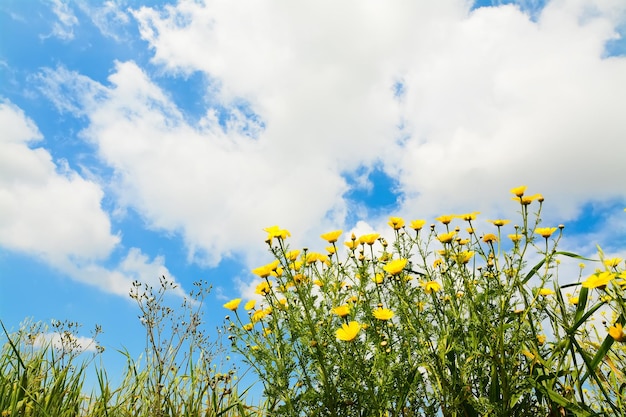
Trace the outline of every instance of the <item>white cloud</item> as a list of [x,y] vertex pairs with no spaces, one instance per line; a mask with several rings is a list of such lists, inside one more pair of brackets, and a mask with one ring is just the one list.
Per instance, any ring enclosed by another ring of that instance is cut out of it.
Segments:
[[53,22],[53,26],[51,35],[59,38],[63,40],[72,40],[74,37],[74,26],[79,25],[79,20],[74,14],[67,1],[61,0],[50,0],[53,12],[57,19],[57,21]]
[[34,347],[39,348],[45,348],[52,347],[59,350],[66,349],[72,349],[81,353],[90,352],[97,352],[97,341],[92,338],[81,336],[77,336],[73,334],[69,333],[63,335],[57,332],[38,333],[32,341]]
[[82,0],[77,3],[81,10],[88,15],[93,23],[103,35],[113,39],[118,42],[128,39],[128,34],[125,30],[126,25],[130,22],[130,16],[123,8],[124,1],[114,1],[108,0],[97,6],[91,2]]
[[[74,110],[84,112],[91,124],[83,135],[97,145],[100,157],[115,170],[115,187],[121,204],[135,207],[154,228],[181,233],[194,259],[215,263],[225,254],[244,251],[252,264],[263,264],[263,227],[277,223],[292,230],[294,241],[316,239],[320,231],[342,226],[348,205],[341,197],[348,188],[341,174],[378,163],[397,179],[406,198],[396,214],[427,219],[442,213],[479,210],[494,217],[517,209],[509,200],[508,188],[524,183],[547,197],[549,220],[574,218],[582,204],[591,200],[626,199],[624,185],[626,144],[622,110],[626,105],[626,58],[603,58],[605,43],[616,36],[617,27],[625,23],[626,4],[615,0],[566,0],[550,2],[534,21],[514,5],[470,10],[468,1],[452,0],[436,2],[372,1],[283,3],[230,1],[204,3],[185,0],[160,10],[144,7],[133,13],[154,53],[153,61],[174,77],[202,70],[221,86],[212,101],[234,112],[236,102],[246,100],[265,126],[253,140],[236,128],[221,128],[212,109],[197,125],[189,125],[182,111],[143,69],[133,62],[117,63],[107,86],[77,87]],[[394,96],[394,83],[401,81],[405,92],[400,99]],[[384,226],[383,219],[364,219],[375,228]],[[46,80],[63,71],[59,69],[45,73]]]

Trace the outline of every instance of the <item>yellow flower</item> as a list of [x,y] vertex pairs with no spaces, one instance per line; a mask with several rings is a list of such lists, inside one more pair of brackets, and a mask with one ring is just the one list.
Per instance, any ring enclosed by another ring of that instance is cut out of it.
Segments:
[[373,311],[373,314],[376,319],[384,321],[391,319],[394,315],[393,311],[389,309],[383,308],[377,308],[377,309]]
[[279,260],[276,260],[271,263],[254,269],[251,271],[262,278],[266,278],[271,275],[272,272],[276,270],[279,264]]
[[353,250],[357,248],[359,243],[358,242],[357,240],[350,240],[352,241],[348,241],[344,242],[344,246],[345,244],[349,249]]
[[437,238],[441,243],[451,243],[453,240],[456,234],[456,231],[451,231],[453,232],[443,233],[438,235]]
[[487,221],[498,227],[500,227],[510,223],[510,220],[501,219],[498,219],[494,220],[489,220]]
[[261,295],[265,295],[269,294],[271,288],[271,284],[266,281],[263,281],[259,284],[258,284],[255,290],[255,293]]
[[285,229],[280,229],[277,225],[262,229],[268,233],[268,235],[267,240],[271,240],[270,241],[274,238],[278,238],[283,240],[287,237],[291,235],[289,231]]
[[436,268],[441,266],[443,262],[444,261],[440,258],[437,258],[433,263],[433,267]]
[[380,235],[377,233],[374,233],[370,234],[363,235],[357,240],[362,244],[364,244],[373,245]]
[[596,273],[587,278],[582,284],[583,287],[588,288],[598,288],[603,289],[611,280],[615,278],[615,274],[606,271],[604,272]]
[[387,263],[383,268],[383,270],[392,275],[396,275],[401,273],[409,260],[405,259],[402,258],[400,259],[393,260]]
[[558,229],[555,227],[545,227],[543,228],[537,228],[535,231],[536,234],[538,234],[547,239],[548,238]]
[[499,241],[496,235],[491,233],[488,233],[484,235],[482,239],[484,243],[491,243]]
[[311,264],[318,261],[327,263],[329,260],[327,256],[323,254],[316,252],[311,252],[306,254],[306,262],[307,264]]
[[426,220],[421,220],[412,220],[410,223],[410,227],[415,230],[417,231],[422,229],[426,222]]
[[393,217],[393,216],[389,218],[389,222],[388,223],[394,230],[398,230],[402,228],[405,224],[405,222],[402,218],[398,217]]
[[289,263],[289,268],[293,270],[294,271],[298,271],[302,268],[303,262],[304,261],[298,260],[300,261],[296,261],[290,264]]
[[462,251],[464,252],[460,252],[456,257],[457,263],[463,264],[467,264],[471,259],[474,256],[475,252],[473,251]]
[[449,224],[456,216],[454,215],[443,215],[436,218],[435,219],[435,220],[440,222],[445,225]]
[[520,197],[524,195],[524,191],[526,191],[527,186],[523,185],[518,186],[520,187],[511,188],[511,192],[517,197]]
[[606,267],[611,268],[615,268],[621,263],[623,259],[621,258],[612,258],[610,259],[605,259],[603,262]]
[[334,246],[329,246],[325,248],[330,255],[335,254],[336,252],[336,247]]
[[251,323],[249,323],[245,325],[244,324],[243,329],[247,331],[251,331],[253,328],[253,324]]
[[268,308],[254,312],[251,317],[251,322],[255,323],[261,320],[270,314],[271,314],[272,310],[270,306]]
[[577,296],[572,296],[574,297],[569,297],[568,302],[572,305],[578,305],[579,301],[579,297]]
[[382,284],[384,279],[384,275],[381,273],[376,273],[373,279],[371,280],[377,284]]
[[539,290],[539,294],[542,296],[547,296],[551,295],[555,293],[552,289],[546,288],[542,288]]
[[285,258],[290,261],[292,261],[292,262],[296,260],[300,252],[300,250],[291,250],[285,253]]
[[609,335],[616,341],[621,342],[626,342],[626,333],[624,332],[622,324],[618,323],[615,323],[614,326],[610,327],[608,330]]
[[519,242],[521,240],[523,236],[518,234],[509,234],[508,236],[515,244],[515,242]]
[[[525,196],[521,197],[521,204],[524,205],[528,205],[532,203],[532,201],[537,200],[541,202],[545,200],[541,194],[535,194],[531,196]],[[518,200],[517,198],[513,198],[513,200]]]
[[346,341],[353,341],[361,329],[361,325],[356,321],[352,321],[348,324],[344,323],[342,327],[336,330],[336,336],[339,340]]
[[321,235],[321,238],[325,240],[329,243],[336,243],[339,237],[342,233],[344,231],[340,230],[336,230],[334,231],[328,232]]
[[350,311],[350,309],[349,305],[345,304],[338,307],[336,307],[332,309],[332,313],[339,316],[343,318],[344,317],[348,315]]
[[471,213],[463,214],[456,216],[466,221],[470,221],[475,220],[477,215],[481,213],[479,212],[473,212]]
[[255,299],[251,299],[244,305],[244,309],[246,310],[250,310],[254,308],[256,304],[256,300]]
[[546,336],[544,335],[537,335],[537,340],[539,345],[543,345],[544,344],[546,340]]
[[424,290],[427,294],[431,294],[433,292],[437,292],[441,290],[441,286],[438,282],[434,281],[430,281],[422,284]]
[[223,307],[232,311],[236,311],[241,301],[241,298],[236,298],[224,304]]

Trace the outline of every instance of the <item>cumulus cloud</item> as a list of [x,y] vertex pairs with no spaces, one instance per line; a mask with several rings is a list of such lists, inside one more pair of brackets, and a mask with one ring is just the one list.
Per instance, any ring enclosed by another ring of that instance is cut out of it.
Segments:
[[[143,7],[132,12],[153,53],[153,62],[166,76],[181,77],[200,71],[215,81],[219,88],[206,91],[214,105],[199,122],[191,124],[154,76],[134,62],[117,62],[106,86],[87,80],[74,89],[77,104],[72,108],[90,119],[83,136],[95,144],[103,161],[114,169],[114,188],[121,204],[135,208],[153,228],[182,234],[192,259],[215,264],[225,255],[242,252],[259,264],[263,262],[253,247],[262,247],[263,227],[278,223],[303,239],[314,240],[322,230],[342,227],[350,207],[343,197],[348,188],[344,176],[363,167],[379,166],[398,182],[401,201],[396,214],[427,219],[442,213],[480,210],[494,217],[516,210],[507,190],[523,183],[544,194],[552,211],[545,216],[566,220],[576,217],[581,206],[588,201],[624,200],[626,133],[622,110],[626,105],[626,57],[606,57],[605,44],[617,36],[618,28],[626,22],[626,3],[613,0],[554,0],[532,15],[513,5],[471,10],[469,1],[455,0],[433,2],[301,2],[290,4],[263,2],[180,2],[160,8]],[[220,121],[219,111],[236,112],[243,101],[255,117],[239,114],[230,125]],[[59,68],[41,74],[51,81],[64,71]],[[385,219],[365,219],[375,229],[384,226]],[[54,81],[58,85],[71,78],[66,75]],[[256,135],[246,135],[247,126],[253,126]]]
[[164,275],[174,279],[166,268],[162,256],[151,260],[138,249],[132,248],[113,270],[101,265],[110,258],[113,250],[119,247],[121,236],[112,233],[109,215],[100,207],[104,192],[98,184],[83,178],[63,164],[54,162],[49,152],[41,147],[31,147],[43,138],[35,124],[17,107],[8,101],[1,101],[0,106],[0,124],[5,131],[0,137],[0,229],[0,246],[13,250],[36,256],[75,280],[118,295],[127,296],[133,280],[156,283],[159,277]]

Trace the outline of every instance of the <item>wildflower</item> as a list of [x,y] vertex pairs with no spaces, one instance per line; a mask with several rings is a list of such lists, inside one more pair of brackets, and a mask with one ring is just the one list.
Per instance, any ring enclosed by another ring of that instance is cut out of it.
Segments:
[[334,246],[329,246],[325,248],[330,255],[335,254],[336,252],[336,247]]
[[605,259],[603,262],[606,267],[611,268],[615,268],[621,263],[623,259],[621,258],[612,258],[610,259]]
[[616,322],[613,326],[608,329],[608,332],[611,337],[616,341],[621,342],[626,342],[626,334],[624,331],[622,324]]
[[350,240],[352,241],[348,241],[344,242],[344,246],[345,244],[349,249],[354,250],[355,250],[358,245],[358,241],[354,240]]
[[261,320],[270,314],[271,314],[272,310],[269,306],[268,308],[254,312],[251,317],[251,322],[255,323]]
[[325,240],[329,243],[336,243],[339,237],[342,233],[344,231],[340,230],[336,230],[334,231],[328,232],[321,235],[321,238]]
[[569,304],[574,305],[578,305],[579,301],[579,297],[577,296],[571,296],[573,297],[569,297],[568,300]]
[[437,239],[442,243],[451,243],[456,233],[455,231],[451,231],[453,232],[443,233],[437,236]]
[[317,279],[313,281],[313,284],[321,288],[322,287],[324,286],[323,282],[318,279]]
[[224,304],[223,307],[232,311],[236,311],[241,301],[241,298],[236,298]]
[[379,320],[384,321],[391,319],[394,315],[393,311],[389,309],[383,308],[378,308],[372,312],[375,318]]
[[348,302],[350,302],[354,304],[355,303],[358,301],[358,297],[355,295],[351,296],[348,300]]
[[361,329],[361,325],[356,321],[352,321],[349,323],[344,323],[341,328],[336,330],[336,336],[339,340],[346,341],[353,341]]
[[[531,196],[525,196],[521,197],[521,204],[524,205],[528,205],[532,203],[532,201],[537,200],[541,202],[545,201],[544,200],[543,196],[540,194],[535,194]],[[518,200],[515,197],[514,200]]]
[[438,282],[434,281],[430,281],[423,284],[422,285],[426,294],[430,294],[433,292],[437,292],[441,290],[441,286]]
[[266,278],[271,275],[272,272],[275,271],[279,264],[279,262],[280,261],[276,260],[271,263],[254,269],[251,271],[262,278]]
[[440,222],[445,225],[449,224],[456,216],[454,215],[443,215],[436,218],[435,219],[435,220]]
[[244,305],[244,309],[246,310],[250,310],[254,308],[256,304],[256,300],[255,299],[251,299]]
[[509,239],[515,243],[519,242],[522,238],[523,236],[516,233],[517,234],[510,234],[508,235]]
[[262,282],[258,284],[255,290],[255,293],[261,295],[266,295],[270,293],[271,285],[268,281],[262,281]]
[[426,222],[426,220],[412,220],[410,223],[410,228],[412,228],[414,230],[418,231],[422,229]]
[[336,307],[332,309],[332,313],[339,316],[340,317],[345,317],[349,314],[350,310],[350,309],[349,305],[345,304],[338,307]]
[[377,233],[370,233],[372,234],[367,234],[362,236],[358,239],[361,244],[364,244],[373,245],[380,235]]
[[474,229],[471,227],[470,227],[466,228],[466,229],[469,235],[470,233],[470,235],[474,234]]
[[603,289],[614,277],[615,279],[615,274],[606,271],[604,272],[596,273],[587,278],[582,284],[583,287],[588,288],[598,288]]
[[329,261],[328,257],[326,255],[316,252],[311,252],[306,254],[306,261],[307,265],[311,264],[318,261],[326,263],[330,262]]
[[541,288],[539,291],[539,295],[543,296],[547,296],[551,295],[555,293],[552,289],[546,288]]
[[402,258],[400,259],[393,260],[387,263],[383,268],[383,270],[392,275],[396,275],[401,273],[409,260],[405,259]]
[[296,261],[290,264],[289,263],[289,268],[293,270],[294,271],[298,271],[302,268],[303,262],[304,261],[298,260],[300,261]]
[[373,279],[372,279],[374,283],[378,284],[382,284],[384,279],[384,275],[381,273],[376,273]]
[[510,221],[510,220],[501,219],[498,219],[494,220],[486,220],[489,222],[493,224],[498,227],[501,227],[511,222]]
[[243,329],[247,331],[251,331],[253,328],[253,324],[251,323],[249,323],[245,325],[244,324]]
[[398,230],[402,228],[405,224],[405,222],[402,218],[398,217],[393,217],[393,216],[389,218],[389,222],[388,223],[394,230]]
[[481,213],[479,212],[473,212],[471,213],[464,214],[457,216],[460,218],[464,220],[465,221],[470,221],[475,220],[477,215]]
[[474,255],[475,251],[462,251],[464,252],[460,252],[456,257],[457,263],[463,264],[467,264],[471,259]]
[[300,250],[291,250],[285,253],[285,258],[290,261],[292,261],[292,262],[296,260],[300,252]]
[[285,229],[280,229],[277,225],[262,229],[268,233],[268,235],[267,240],[271,241],[274,238],[278,238],[283,240],[287,237],[291,235],[289,231]]
[[458,244],[462,246],[465,245],[466,245],[470,243],[470,239],[462,239],[458,238],[457,241]]
[[491,243],[499,241],[496,235],[491,233],[488,233],[484,235],[482,239],[484,243]]
[[527,188],[527,186],[520,186],[512,189],[509,191],[512,193],[517,197],[522,197]]
[[536,234],[538,234],[547,239],[548,238],[558,229],[555,227],[546,227],[544,228],[537,228],[535,231]]
[[300,273],[293,275],[293,280],[295,284],[305,283],[308,281],[308,277],[305,275],[301,273]]
[[546,340],[546,336],[544,335],[537,335],[537,341],[539,345],[543,345],[544,344]]
[[433,263],[433,267],[436,268],[440,267],[442,265],[443,261],[441,258],[437,258]]

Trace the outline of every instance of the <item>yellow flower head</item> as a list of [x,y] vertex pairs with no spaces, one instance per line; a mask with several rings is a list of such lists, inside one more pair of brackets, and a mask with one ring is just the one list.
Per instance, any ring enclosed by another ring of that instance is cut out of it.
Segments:
[[457,216],[453,215],[443,215],[438,217],[434,219],[440,222],[445,225],[446,225],[452,222],[452,220]]
[[433,292],[437,292],[441,290],[441,286],[438,282],[434,281],[430,281],[428,282],[422,284],[422,285],[426,294],[430,294]]
[[546,288],[541,288],[539,291],[539,295],[543,296],[547,296],[551,295],[555,293],[552,289]]
[[371,280],[377,284],[382,284],[384,280],[384,275],[381,273],[376,273],[373,279]]
[[262,278],[266,278],[270,276],[272,272],[273,272],[278,268],[279,262],[280,261],[276,260],[271,263],[254,269],[251,271]]
[[465,221],[470,221],[475,220],[477,215],[481,213],[479,212],[473,212],[471,213],[463,214],[456,216],[458,217]]
[[572,305],[578,305],[579,301],[579,297],[577,296],[571,296],[573,297],[569,297],[568,302]]
[[343,318],[347,316],[350,312],[350,306],[346,304],[345,304],[338,307],[336,307],[332,309],[332,313]]
[[334,246],[328,246],[325,248],[330,255],[335,254],[336,252],[336,247]]
[[501,219],[498,219],[494,220],[489,220],[487,221],[498,227],[500,227],[510,223],[510,220]]
[[300,253],[300,250],[291,250],[285,253],[285,258],[290,261],[295,261]]
[[359,243],[357,240],[352,240],[344,242],[344,246],[345,244],[349,249],[354,250],[358,247]]
[[323,254],[316,252],[310,252],[306,254],[306,261],[307,265],[309,265],[313,263],[318,261],[326,263],[329,261],[328,257],[324,254]]
[[402,258],[400,259],[393,260],[387,263],[383,268],[383,270],[392,275],[397,275],[401,273],[409,260],[405,259]]
[[509,234],[508,236],[514,243],[518,242],[522,239],[523,235],[515,234]]
[[555,227],[545,227],[543,228],[537,228],[535,231],[536,234],[538,234],[547,239],[548,238],[558,229]]
[[456,255],[456,259],[457,263],[462,264],[467,264],[471,259],[474,255],[476,253],[473,251],[463,251]]
[[364,244],[373,245],[379,237],[380,235],[377,233],[370,233],[372,234],[368,234],[360,236],[358,240],[361,244]]
[[587,278],[582,284],[583,287],[588,288],[598,288],[603,289],[611,280],[615,278],[615,274],[607,271],[594,274]]
[[336,243],[339,237],[342,233],[344,231],[340,230],[336,230],[334,231],[328,232],[321,235],[321,238],[325,240],[329,243]]
[[604,263],[605,266],[609,268],[615,268],[624,260],[621,258],[611,258],[609,259],[604,259],[603,263]]
[[491,233],[488,233],[484,235],[482,239],[484,243],[491,243],[499,241],[496,235]]
[[456,234],[456,231],[451,231],[453,232],[443,233],[438,235],[437,238],[441,243],[450,243],[453,241]]
[[246,310],[250,310],[254,308],[256,304],[256,300],[255,299],[251,299],[244,305],[244,309]]
[[374,317],[379,320],[384,321],[391,319],[394,315],[393,311],[389,309],[383,308],[378,308],[373,311],[373,313]]
[[443,261],[441,258],[437,258],[433,263],[433,267],[436,268],[440,267],[442,265]]
[[241,301],[241,298],[236,298],[224,304],[223,307],[232,311],[236,311]]
[[402,218],[398,217],[393,217],[393,216],[389,218],[389,222],[388,223],[394,230],[398,230],[402,228],[405,224],[405,222]]
[[249,323],[245,325],[244,324],[243,329],[247,331],[251,331],[253,328],[253,324],[251,323]]
[[517,197],[522,197],[527,188],[527,186],[521,186],[513,188],[509,191],[512,193]]
[[271,241],[274,238],[278,238],[283,240],[287,238],[287,237],[291,235],[289,231],[285,229],[280,229],[277,225],[262,229],[268,233],[268,235],[267,240]]
[[271,285],[271,284],[266,281],[262,281],[262,282],[258,284],[255,290],[255,293],[261,295],[266,295],[270,293]]
[[417,231],[422,229],[426,222],[426,220],[422,220],[421,219],[417,220],[412,220],[410,223],[410,228],[411,228]]
[[624,331],[622,324],[618,323],[615,323],[614,326],[610,327],[608,330],[609,335],[616,341],[621,342],[626,342],[626,334]]
[[544,344],[546,340],[546,336],[544,335],[537,335],[537,341],[539,345],[543,345]]
[[272,313],[272,311],[271,307],[268,307],[268,308],[261,310],[256,311],[252,314],[251,319],[252,322],[255,323],[261,320],[267,316]]
[[[525,196],[521,197],[521,204],[523,205],[527,205],[531,204],[534,200],[539,200],[537,201],[543,202],[544,200],[543,196],[540,194],[535,194],[531,196]],[[513,200],[518,200],[517,198],[513,198]]]
[[352,322],[342,324],[342,327],[336,330],[336,335],[337,339],[344,341],[351,341],[355,339],[361,328],[361,325],[355,321],[350,321]]

